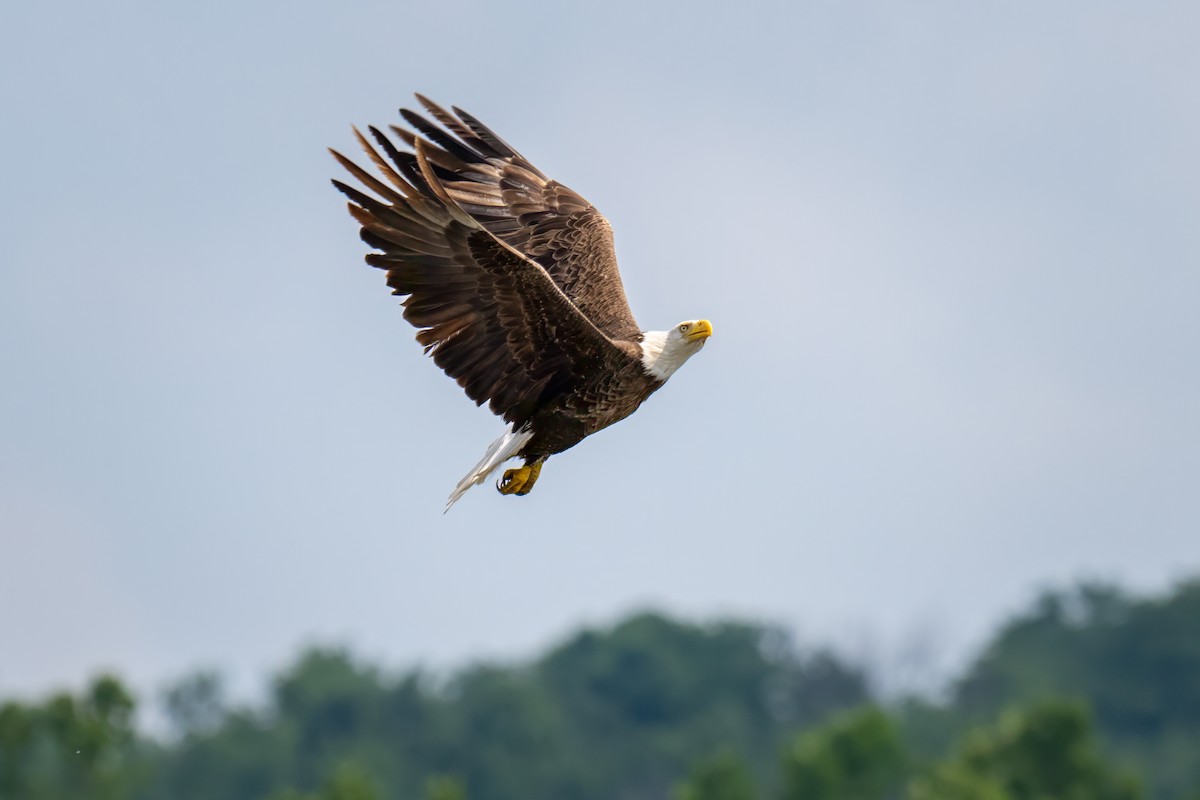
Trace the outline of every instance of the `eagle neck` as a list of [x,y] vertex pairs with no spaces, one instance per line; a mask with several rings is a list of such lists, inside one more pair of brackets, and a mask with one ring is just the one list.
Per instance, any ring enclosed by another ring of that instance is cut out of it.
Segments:
[[671,345],[679,344],[670,340],[668,332],[656,331],[643,332],[643,337],[641,342],[642,354],[641,361],[645,371],[660,381],[666,381],[687,359],[690,354],[683,348]]

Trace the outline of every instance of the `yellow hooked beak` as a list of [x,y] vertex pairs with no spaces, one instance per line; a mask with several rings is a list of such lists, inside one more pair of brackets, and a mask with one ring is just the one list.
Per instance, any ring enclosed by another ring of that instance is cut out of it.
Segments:
[[711,336],[713,332],[712,324],[707,320],[703,319],[692,323],[691,327],[686,334],[687,341],[692,342],[699,342]]

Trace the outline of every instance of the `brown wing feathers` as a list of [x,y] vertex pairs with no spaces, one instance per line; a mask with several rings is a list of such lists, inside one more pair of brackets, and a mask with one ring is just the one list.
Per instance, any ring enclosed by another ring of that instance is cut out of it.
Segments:
[[[438,180],[460,207],[494,235],[543,266],[572,302],[612,339],[634,340],[641,334],[626,299],[618,270],[610,226],[601,214],[576,192],[549,178],[476,118],[454,106],[452,114],[420,95],[416,97],[441,128],[411,110],[401,109],[404,119],[430,141],[424,151]],[[420,138],[400,128],[392,128],[412,147]]]
[[[348,197],[350,212],[361,225],[362,240],[380,252],[367,254],[367,263],[387,271],[387,281],[394,294],[406,295],[404,317],[419,329],[417,338],[434,360],[478,405],[488,401],[491,409],[519,428],[548,396],[569,390],[582,364],[594,362],[599,352],[607,358],[626,357],[568,299],[542,268],[500,242],[467,212],[446,179],[460,176],[449,168],[459,166],[457,156],[414,137],[404,139],[415,148],[413,154],[398,150],[379,130],[369,129],[386,159],[356,130],[357,139],[387,182],[383,182],[335,151],[333,156],[375,197],[337,180],[333,184]],[[469,141],[490,153],[515,153],[496,137],[483,134]]]
[[391,168],[359,135],[360,142],[393,186],[381,182],[335,151],[336,159],[369,190],[389,202],[383,202],[337,180],[333,184],[349,198],[349,211],[362,226],[361,235],[366,244],[382,252],[367,254],[367,263],[387,271],[387,281],[394,294],[409,296],[403,301],[405,318],[420,330],[416,337],[438,364],[478,405],[490,400],[493,411],[508,418],[526,393],[538,393],[541,389],[522,379],[526,371],[506,345],[507,334],[497,317],[494,282],[488,272],[475,263],[468,241],[471,230],[453,218],[447,208],[421,192],[431,192],[419,174],[398,164],[405,177]]

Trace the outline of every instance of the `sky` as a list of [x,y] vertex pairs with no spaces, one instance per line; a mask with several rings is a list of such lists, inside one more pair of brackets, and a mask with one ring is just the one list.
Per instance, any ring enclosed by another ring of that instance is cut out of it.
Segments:
[[[388,665],[452,668],[480,658],[524,659],[573,630],[651,607],[699,620],[731,615],[783,624],[804,646],[828,643],[896,665],[910,656],[942,676],[964,665],[999,624],[1044,588],[1095,578],[1154,593],[1200,571],[1200,56],[1194,3],[745,2],[710,6],[692,3],[164,3],[9,3],[0,24],[0,695],[37,695],[112,669],[147,695],[195,668],[215,668],[252,689],[309,643],[340,643]],[[443,517],[444,498],[503,428],[424,358],[329,181],[339,170],[324,148],[355,149],[350,124],[392,124],[415,90],[473,112],[549,174],[585,195],[612,221],[631,307],[648,330],[703,316],[716,328],[710,343],[634,416],[549,461],[533,494],[519,499],[477,487]]]

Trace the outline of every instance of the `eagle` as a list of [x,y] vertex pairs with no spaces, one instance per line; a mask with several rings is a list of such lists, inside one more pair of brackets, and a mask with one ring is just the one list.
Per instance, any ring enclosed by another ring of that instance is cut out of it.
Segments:
[[349,212],[361,226],[361,239],[375,251],[365,255],[367,264],[385,271],[387,284],[403,301],[405,319],[418,329],[416,338],[433,360],[478,405],[485,404],[509,426],[449,495],[446,511],[471,487],[482,483],[505,461],[521,457],[523,466],[507,469],[496,485],[501,494],[522,496],[531,492],[547,459],[631,414],[704,344],[714,330],[708,319],[686,320],[665,331],[642,331],[631,312],[619,273],[610,223],[585,198],[550,178],[476,118],[455,106],[448,111],[419,94],[415,95],[428,117],[404,108],[399,113],[412,129],[388,125],[395,139],[369,125],[374,147],[357,127],[353,133],[378,172],[378,177],[333,149],[331,154],[358,182],[360,189],[335,179],[332,184],[348,198]]

